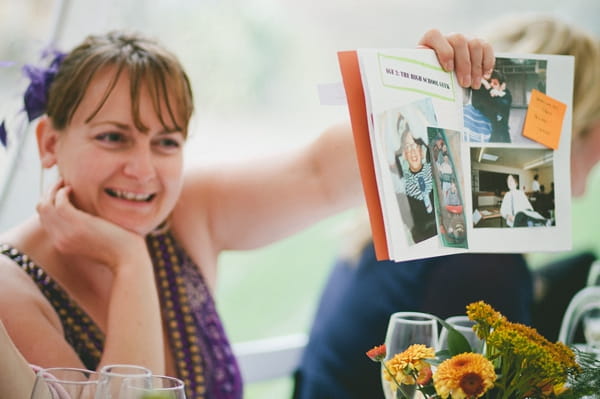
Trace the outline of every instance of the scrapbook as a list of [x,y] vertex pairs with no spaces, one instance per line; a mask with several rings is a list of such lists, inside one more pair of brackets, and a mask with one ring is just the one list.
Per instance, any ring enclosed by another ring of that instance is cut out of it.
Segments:
[[483,81],[480,90],[465,89],[458,85],[455,74],[442,70],[432,49],[360,49],[338,53],[338,57],[352,125],[361,175],[378,259],[404,260],[464,252],[519,252],[568,250],[571,246],[570,146],[573,73],[574,59],[568,56],[529,54],[498,54],[492,75]]

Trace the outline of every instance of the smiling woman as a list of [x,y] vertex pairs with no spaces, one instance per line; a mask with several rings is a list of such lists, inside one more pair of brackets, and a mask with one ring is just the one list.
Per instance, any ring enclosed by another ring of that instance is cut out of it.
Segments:
[[[314,96],[316,84],[339,79],[335,55],[336,50],[366,46],[414,46],[425,22],[450,32],[473,26],[471,2],[400,4],[396,1],[378,0],[359,6],[340,0],[316,8],[315,2],[247,1],[220,2],[208,1],[123,0],[118,2],[25,0],[0,4],[0,30],[7,39],[0,44],[0,59],[32,62],[49,41],[65,49],[85,34],[123,27],[141,29],[167,43],[180,56],[197,91],[193,93],[202,113],[191,122],[189,139],[182,95],[168,86],[166,102],[156,101],[163,89],[152,76],[144,77],[130,100],[131,73],[104,70],[106,81],[92,79],[89,86],[104,83],[95,98],[83,110],[86,94],[66,125],[53,133],[50,121],[41,123],[39,136],[55,137],[56,146],[44,149],[59,166],[59,174],[75,184],[54,186],[42,199],[42,205],[60,209],[47,224],[52,240],[34,219],[21,224],[39,199],[38,180],[39,166],[33,135],[17,136],[27,141],[7,195],[0,198],[0,232],[19,223],[21,227],[2,236],[17,254],[8,262],[0,255],[1,290],[2,316],[13,309],[6,327],[22,348],[38,341],[31,361],[89,365],[114,360],[158,364],[157,369],[193,376],[199,366],[208,365],[233,383],[219,385],[237,390],[234,368],[220,373],[217,356],[196,345],[199,330],[217,332],[209,344],[230,353],[212,298],[216,291],[227,330],[235,341],[306,329],[336,242],[333,232],[349,217],[343,214],[276,245],[252,252],[230,250],[254,248],[302,229],[311,222],[357,202],[346,198],[328,210],[309,200],[299,190],[316,190],[315,180],[299,173],[302,157],[288,147],[314,140],[321,127],[346,117],[345,107],[320,107]],[[276,156],[239,164],[204,168],[202,175],[181,173],[181,179],[161,179],[173,171],[184,140],[188,143],[184,161],[245,158],[268,151]],[[169,295],[180,291],[203,309],[204,318],[187,314],[201,329],[156,318],[160,308],[165,314],[172,310],[183,321],[190,303],[169,303]],[[353,153],[353,149],[325,139],[320,147],[332,165],[316,169],[351,172],[336,156]],[[1,71],[3,93],[16,97],[19,69],[19,64]],[[73,310],[87,331],[83,342],[60,314]],[[25,251],[37,261],[28,273],[45,277],[51,284],[39,288],[17,266],[29,267]],[[338,180],[337,188],[326,194],[360,193],[358,179]],[[41,291],[73,299],[79,311],[65,302],[64,309],[54,309]],[[168,224],[162,224],[168,198],[179,189],[181,183],[181,205],[176,204]],[[55,35],[43,33],[53,20],[47,6],[65,10]],[[86,348],[88,341],[105,345],[89,349],[90,356],[77,357],[72,348]],[[286,192],[305,202],[296,208],[283,205]],[[170,273],[174,263],[182,266],[183,281]],[[156,212],[151,223],[141,222],[140,214]],[[204,230],[182,228],[188,221],[204,226]],[[481,15],[490,15],[488,5],[477,4]],[[156,282],[169,288],[157,294],[153,288]],[[153,230],[141,243],[138,232]],[[216,283],[217,257],[220,263],[218,292]],[[182,355],[176,342],[190,350]],[[213,208],[216,212],[199,212],[202,207]],[[289,214],[298,218],[290,227]],[[75,85],[83,83],[68,74]],[[204,386],[187,383],[200,391]],[[115,107],[124,98],[131,101]],[[113,106],[115,115],[105,115]],[[199,359],[196,350],[207,356]],[[261,202],[261,195],[272,198]]]
[[[91,36],[62,59],[58,71],[49,88],[47,114],[40,119],[36,129],[40,159],[43,167],[57,166],[61,178],[39,201],[36,215],[2,235],[0,269],[3,275],[0,297],[0,313],[15,344],[28,362],[45,366],[68,365],[72,367],[96,369],[108,363],[129,363],[147,366],[156,374],[180,375],[186,382],[189,397],[204,397],[203,392],[233,398],[241,397],[241,380],[227,340],[216,313],[209,288],[213,284],[196,264],[211,265],[207,259],[183,248],[172,235],[185,228],[176,218],[177,213],[187,211],[175,203],[182,198],[183,172],[183,146],[192,109],[191,92],[187,78],[177,59],[154,42],[133,34],[113,32],[102,36]],[[16,320],[21,310],[28,314],[27,320]],[[205,370],[215,371],[212,378],[204,374]],[[162,231],[154,231],[161,224],[167,226]]]

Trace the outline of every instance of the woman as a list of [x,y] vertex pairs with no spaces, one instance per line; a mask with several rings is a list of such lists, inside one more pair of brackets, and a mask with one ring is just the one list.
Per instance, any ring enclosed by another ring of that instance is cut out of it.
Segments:
[[[218,254],[223,250],[253,248],[282,238],[325,216],[360,202],[361,193],[349,125],[331,127],[308,147],[248,164],[183,171],[182,149],[193,107],[190,83],[176,58],[155,42],[136,35],[115,32],[88,38],[64,58],[50,87],[46,111],[36,128],[40,159],[45,169],[57,165],[61,180],[39,201],[36,215],[0,236],[0,274],[0,315],[14,343],[28,362],[42,366],[64,366],[97,369],[112,362],[144,365],[157,374],[177,375],[185,381],[189,398],[241,398],[242,386],[239,371],[212,299],[216,279]],[[462,85],[478,87],[483,73],[493,69],[493,52],[487,43],[457,35],[443,36],[433,29],[425,34],[420,44],[435,49],[442,64],[449,70],[455,69]]]

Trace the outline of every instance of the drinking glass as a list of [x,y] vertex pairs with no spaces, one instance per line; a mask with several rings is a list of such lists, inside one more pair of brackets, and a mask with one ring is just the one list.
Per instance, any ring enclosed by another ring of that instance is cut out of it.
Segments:
[[600,261],[597,260],[592,263],[588,272],[587,281],[586,285],[589,286],[599,286],[600,284]]
[[97,393],[97,399],[120,399],[122,390],[124,389],[125,381],[138,381],[141,385],[150,386],[152,374],[150,370],[142,366],[121,364],[117,364],[115,365],[109,365],[105,366],[100,370]]
[[184,384],[182,380],[172,377],[158,375],[154,375],[150,378],[149,385],[147,381],[136,379],[125,379],[120,399],[186,399]]
[[42,369],[37,372],[33,388],[30,399],[94,399],[97,392],[98,381],[96,372],[88,370],[75,368],[49,368]]
[[583,319],[584,335],[586,340],[587,350],[596,354],[600,354],[600,308],[595,308],[590,310],[584,315]]
[[[484,341],[478,338],[473,328],[476,323],[465,315],[460,315],[447,318],[445,321],[465,337],[473,352],[478,353],[483,353],[484,347]],[[446,328],[442,328],[439,339],[439,350],[444,350],[448,348],[448,331]]]
[[[427,313],[413,312],[398,312],[392,314],[389,321],[385,339],[386,351],[386,361],[405,350],[412,344],[422,344],[432,348],[436,348],[438,341],[438,322],[436,317]],[[403,395],[408,398],[413,398],[416,392],[416,387],[403,385],[402,393],[398,388],[395,396],[391,389],[390,384],[383,376],[383,365],[382,368],[382,384],[386,399],[401,398]]]

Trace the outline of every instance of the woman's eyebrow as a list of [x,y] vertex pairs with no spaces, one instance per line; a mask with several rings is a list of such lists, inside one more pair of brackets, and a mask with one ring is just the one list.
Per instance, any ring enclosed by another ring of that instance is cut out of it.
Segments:
[[123,130],[130,130],[131,128],[129,124],[123,123],[122,122],[107,120],[109,121],[101,121],[90,123],[90,126],[94,126],[93,127],[101,125],[111,125]]

